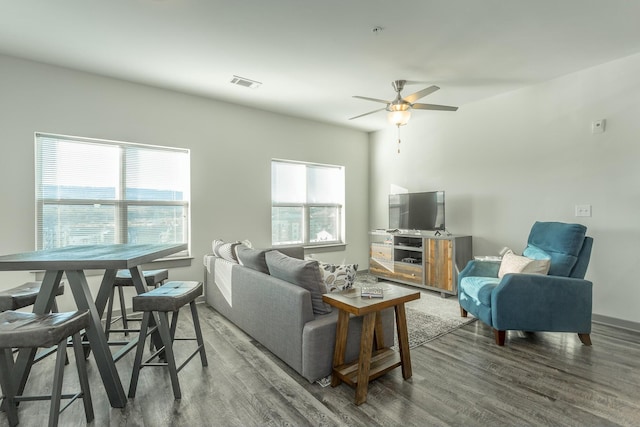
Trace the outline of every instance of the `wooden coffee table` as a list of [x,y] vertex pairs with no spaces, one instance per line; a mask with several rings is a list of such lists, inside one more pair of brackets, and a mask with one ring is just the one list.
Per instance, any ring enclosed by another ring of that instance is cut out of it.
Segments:
[[[381,283],[377,286],[383,288],[383,298],[372,298],[360,297],[360,288],[353,288],[345,291],[331,293],[322,295],[324,301],[339,310],[337,324],[331,385],[334,387],[344,382],[356,388],[355,404],[359,405],[367,400],[368,382],[401,365],[404,379],[410,379],[412,373],[406,319],[405,303],[420,298],[420,292],[385,283]],[[362,332],[360,345],[359,360],[350,363],[344,364],[350,313],[356,316],[363,316]],[[384,346],[384,339],[380,311],[394,306],[398,338],[399,352]]]

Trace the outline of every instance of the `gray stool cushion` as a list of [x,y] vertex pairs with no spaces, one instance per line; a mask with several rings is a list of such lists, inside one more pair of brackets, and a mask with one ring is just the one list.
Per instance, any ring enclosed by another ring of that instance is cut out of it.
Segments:
[[192,301],[202,294],[203,288],[201,282],[191,281],[171,281],[157,288],[142,294],[133,297],[133,311],[155,311],[170,312],[177,311],[179,308]]
[[[34,304],[41,287],[41,282],[27,282],[22,285],[6,290],[0,291],[0,312],[10,310],[14,310],[26,307]],[[56,292],[56,296],[62,295],[64,292],[64,283],[61,282]]]
[[49,347],[57,344],[64,339],[88,327],[90,322],[88,311],[42,314],[27,313],[14,311],[6,311],[0,314],[0,348]]
[[[159,269],[157,270],[153,270],[143,271],[143,275],[146,281],[146,285],[149,287],[155,286],[156,284],[168,279],[168,269]],[[129,270],[119,270],[114,281],[114,285],[119,286],[133,286],[132,276]]]

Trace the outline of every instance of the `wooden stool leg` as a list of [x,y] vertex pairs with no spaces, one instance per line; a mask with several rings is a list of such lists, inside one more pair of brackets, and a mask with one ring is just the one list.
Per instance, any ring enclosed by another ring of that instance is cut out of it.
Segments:
[[203,338],[200,326],[199,317],[195,301],[190,302],[190,306],[195,333],[202,364],[203,367],[208,365],[204,344]]
[[74,352],[75,356],[79,382],[81,389],[84,408],[87,423],[90,423],[94,418],[94,414],[86,367],[86,363],[80,333],[75,333],[72,338]]
[[177,374],[177,368],[172,346],[172,340],[169,321],[167,312],[158,312],[159,318],[158,332],[159,332],[164,348],[165,357],[168,367],[173,388],[174,398],[177,400],[181,399],[181,392]]

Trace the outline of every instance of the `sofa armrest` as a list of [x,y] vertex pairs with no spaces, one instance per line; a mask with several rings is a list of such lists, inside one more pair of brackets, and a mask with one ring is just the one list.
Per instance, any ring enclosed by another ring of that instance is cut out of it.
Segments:
[[467,264],[463,270],[458,274],[458,286],[461,280],[465,277],[475,276],[478,277],[498,277],[498,273],[500,266],[500,261],[492,261],[470,260]]
[[592,282],[586,280],[557,276],[548,276],[533,274],[506,274],[492,293],[491,305],[492,309],[492,323],[497,330],[549,331],[564,332],[590,333],[591,329],[592,301]]

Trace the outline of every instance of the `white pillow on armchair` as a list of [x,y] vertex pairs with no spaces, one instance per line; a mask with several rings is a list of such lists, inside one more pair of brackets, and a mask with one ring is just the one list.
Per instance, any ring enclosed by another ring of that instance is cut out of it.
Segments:
[[550,266],[550,260],[546,259],[534,259],[514,254],[513,251],[509,250],[503,256],[498,274],[498,278],[502,278],[505,274],[514,273],[539,274],[545,275],[548,273]]

